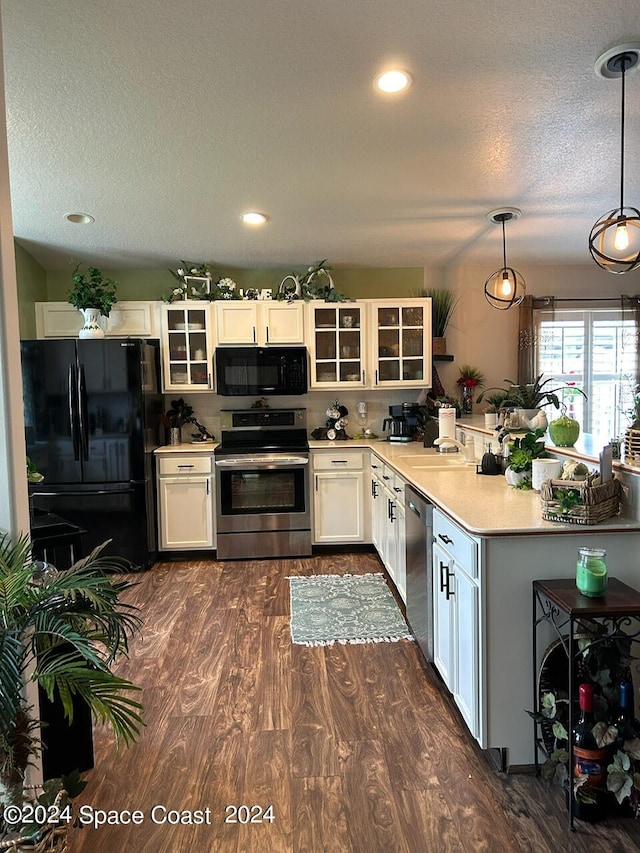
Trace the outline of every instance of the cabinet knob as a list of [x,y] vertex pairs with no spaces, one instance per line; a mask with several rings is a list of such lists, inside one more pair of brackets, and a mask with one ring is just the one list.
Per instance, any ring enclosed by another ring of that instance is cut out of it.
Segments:
[[438,538],[442,540],[445,544],[453,544],[453,540],[448,535],[444,534],[438,534]]

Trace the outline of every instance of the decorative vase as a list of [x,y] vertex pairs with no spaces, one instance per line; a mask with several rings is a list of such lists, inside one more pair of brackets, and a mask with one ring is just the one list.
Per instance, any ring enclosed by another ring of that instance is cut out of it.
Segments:
[[181,434],[181,427],[169,427],[169,441],[170,445],[178,445],[182,443]]
[[531,476],[531,472],[521,471],[516,472],[512,470],[509,465],[505,470],[505,478],[507,482],[511,486],[515,486],[519,485],[526,476]]
[[462,385],[462,415],[471,415],[473,410],[473,395],[474,389],[470,386]]
[[97,308],[86,308],[79,309],[82,314],[85,322],[79,332],[79,338],[83,339],[94,338],[105,338],[105,333],[99,322],[101,311]]
[[580,433],[580,425],[578,421],[565,414],[552,421],[549,425],[549,435],[552,441],[556,446],[565,447],[573,447]]
[[498,424],[498,412],[488,412],[484,414],[484,422],[485,428],[494,429]]

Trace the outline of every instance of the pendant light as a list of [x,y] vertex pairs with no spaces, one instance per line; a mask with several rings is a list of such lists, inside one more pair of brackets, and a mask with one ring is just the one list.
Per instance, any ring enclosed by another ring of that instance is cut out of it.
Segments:
[[592,228],[589,239],[589,250],[595,262],[603,269],[614,274],[620,274],[636,269],[640,264],[640,211],[633,207],[624,207],[624,155],[625,133],[625,84],[626,74],[637,66],[640,55],[640,43],[631,43],[612,48],[599,57],[595,66],[596,73],[608,79],[621,78],[620,193],[620,205],[602,216]]
[[486,216],[491,222],[502,225],[503,262],[503,266],[491,274],[487,279],[484,286],[484,295],[491,306],[500,310],[506,310],[521,303],[526,293],[526,287],[524,279],[520,273],[511,267],[507,266],[505,223],[520,217],[521,211],[516,208],[502,208],[491,212]]

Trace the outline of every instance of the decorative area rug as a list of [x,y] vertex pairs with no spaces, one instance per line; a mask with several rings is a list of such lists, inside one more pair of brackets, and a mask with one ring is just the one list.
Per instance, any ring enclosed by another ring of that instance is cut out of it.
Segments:
[[291,620],[292,643],[310,646],[330,645],[337,642],[342,643],[394,642],[413,638],[382,573],[360,575],[328,575],[290,578]]

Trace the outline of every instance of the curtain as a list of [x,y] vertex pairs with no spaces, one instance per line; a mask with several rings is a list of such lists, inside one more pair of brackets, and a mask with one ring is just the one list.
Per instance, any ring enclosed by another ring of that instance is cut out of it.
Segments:
[[629,338],[623,338],[622,344],[623,350],[626,344],[635,350],[635,375],[633,381],[634,386],[640,384],[640,296],[627,296],[623,295],[621,298],[621,307],[624,319],[633,321],[634,327]]
[[519,309],[518,347],[517,358],[517,384],[533,384],[536,377],[536,349],[537,341],[536,328],[534,320],[534,309],[543,307],[552,311],[554,307],[554,297],[536,297],[527,295],[520,304]]

